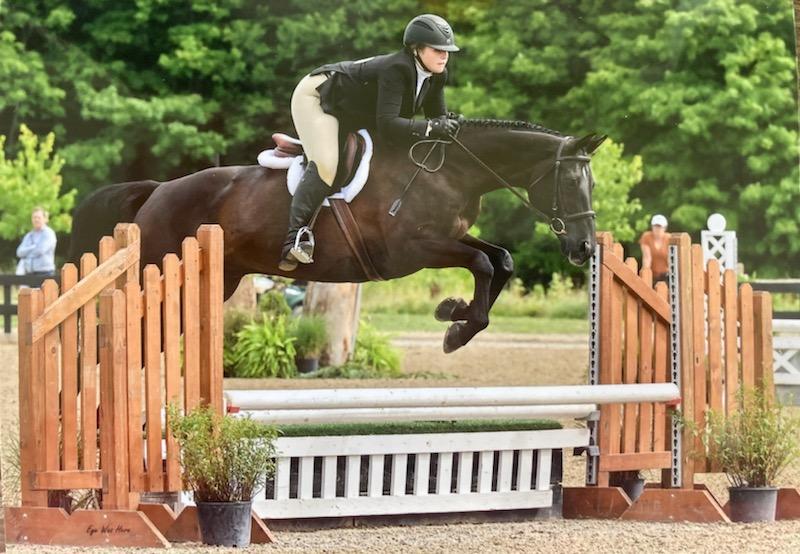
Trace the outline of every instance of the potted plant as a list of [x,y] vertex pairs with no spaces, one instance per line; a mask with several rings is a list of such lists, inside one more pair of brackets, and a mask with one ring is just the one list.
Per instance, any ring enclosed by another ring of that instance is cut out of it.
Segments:
[[328,341],[328,334],[325,319],[319,316],[301,316],[295,320],[292,332],[294,339],[295,356],[297,368],[300,373],[309,373],[317,370],[319,365],[319,358]]
[[184,481],[194,495],[203,543],[211,545],[244,547],[250,543],[252,497],[274,470],[274,440],[277,433],[274,429],[247,418],[220,415],[209,407],[200,407],[182,416],[178,407],[171,403],[168,409],[170,428],[180,447]]
[[719,465],[727,475],[730,483],[730,516],[733,521],[745,522],[758,521],[774,521],[777,501],[777,489],[774,485],[777,477],[790,461],[799,454],[798,443],[799,419],[791,416],[759,388],[749,393],[738,395],[740,409],[727,416],[712,412],[708,413],[706,426],[699,432],[711,460]]

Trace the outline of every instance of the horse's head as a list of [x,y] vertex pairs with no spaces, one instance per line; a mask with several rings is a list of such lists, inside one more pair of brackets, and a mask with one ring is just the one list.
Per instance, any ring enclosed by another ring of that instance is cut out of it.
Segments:
[[590,156],[607,137],[592,134],[579,139],[572,137],[564,137],[559,144],[549,167],[534,180],[528,188],[528,195],[530,203],[550,219],[550,229],[559,239],[562,253],[575,265],[581,265],[587,261],[594,251],[596,245],[595,230],[595,214],[592,208],[592,191],[594,183],[590,165]]

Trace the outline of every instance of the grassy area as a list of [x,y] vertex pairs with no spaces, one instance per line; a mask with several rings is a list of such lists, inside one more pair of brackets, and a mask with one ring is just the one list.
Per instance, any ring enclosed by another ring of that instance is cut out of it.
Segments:
[[[406,277],[386,282],[363,284],[362,309],[365,313],[402,314],[432,314],[439,302],[449,296],[469,299],[473,296],[474,280],[468,271],[461,269],[448,269],[440,270],[426,269]],[[518,279],[513,279],[501,293],[492,309],[493,316],[586,319],[588,306],[586,289],[574,289],[569,281],[555,273],[550,287],[546,290],[540,285],[526,291]]]
[[[579,334],[588,332],[588,320],[582,319],[522,317],[500,316],[491,316],[491,321],[487,332],[508,333],[555,334]],[[400,314],[366,313],[362,315],[377,331],[392,333],[421,332],[444,332],[448,324],[436,321],[432,312],[428,314]]]
[[302,436],[334,436],[367,435],[420,434],[445,433],[481,432],[561,429],[559,422],[548,420],[467,420],[465,421],[421,421],[399,422],[361,423],[316,424],[305,424],[283,425],[278,426],[279,434],[283,436],[295,437]]

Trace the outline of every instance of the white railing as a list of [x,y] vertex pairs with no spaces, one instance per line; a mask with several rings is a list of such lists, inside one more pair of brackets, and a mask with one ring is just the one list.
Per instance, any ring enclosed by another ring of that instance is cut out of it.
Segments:
[[800,386],[800,320],[773,320],[773,353],[774,381],[776,385]]
[[[552,507],[551,468],[555,450],[590,446],[588,429],[569,429],[296,437],[278,437],[275,477],[256,496],[253,507],[261,518],[271,519],[443,513]],[[499,419],[588,418],[596,412],[598,404],[615,403],[665,402],[679,399],[678,388],[674,384],[459,388],[274,390],[225,391],[227,410],[273,424]]]
[[588,445],[588,431],[584,429],[558,429],[554,430],[318,437],[281,437],[276,444],[278,456],[275,476],[269,487],[256,495],[253,507],[259,517],[268,519],[439,513],[538,508],[552,506],[551,467],[553,450]]

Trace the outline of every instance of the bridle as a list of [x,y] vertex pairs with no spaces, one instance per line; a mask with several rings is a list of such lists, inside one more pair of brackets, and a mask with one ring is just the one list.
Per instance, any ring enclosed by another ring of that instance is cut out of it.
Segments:
[[554,235],[563,235],[567,233],[567,222],[588,218],[594,219],[596,215],[595,211],[589,210],[571,214],[565,213],[561,196],[561,188],[559,184],[559,175],[562,162],[571,161],[587,163],[592,159],[586,155],[562,156],[563,148],[571,137],[563,137],[558,147],[553,165],[536,179],[533,173],[530,182],[526,188],[529,192],[552,171],[554,175],[553,184],[553,198],[550,215],[544,212],[536,207],[501,176],[493,170],[479,158],[454,135],[451,140],[458,145],[475,161],[494,176],[500,183],[518,197],[529,210],[549,220],[549,226]]
[[[595,211],[589,210],[571,214],[564,213],[559,176],[562,162],[575,162],[588,163],[592,159],[586,155],[562,156],[563,149],[571,137],[561,137],[553,164],[542,174],[537,178],[532,173],[531,180],[526,189],[531,194],[533,187],[553,171],[553,198],[550,215],[544,212],[532,204],[529,199],[516,190],[513,186],[484,162],[459,140],[456,134],[447,139],[438,139],[422,140],[415,143],[409,148],[409,158],[418,168],[404,188],[400,196],[393,204],[389,211],[390,215],[395,216],[402,204],[402,199],[421,170],[432,173],[438,171],[444,165],[444,149],[439,163],[433,168],[428,168],[425,164],[437,145],[456,144],[479,165],[495,177],[503,186],[511,191],[530,210],[548,220],[551,231],[557,236],[567,234],[567,222],[588,218],[594,219],[596,215]],[[414,159],[414,149],[421,144],[432,144],[431,148],[421,162]]]

